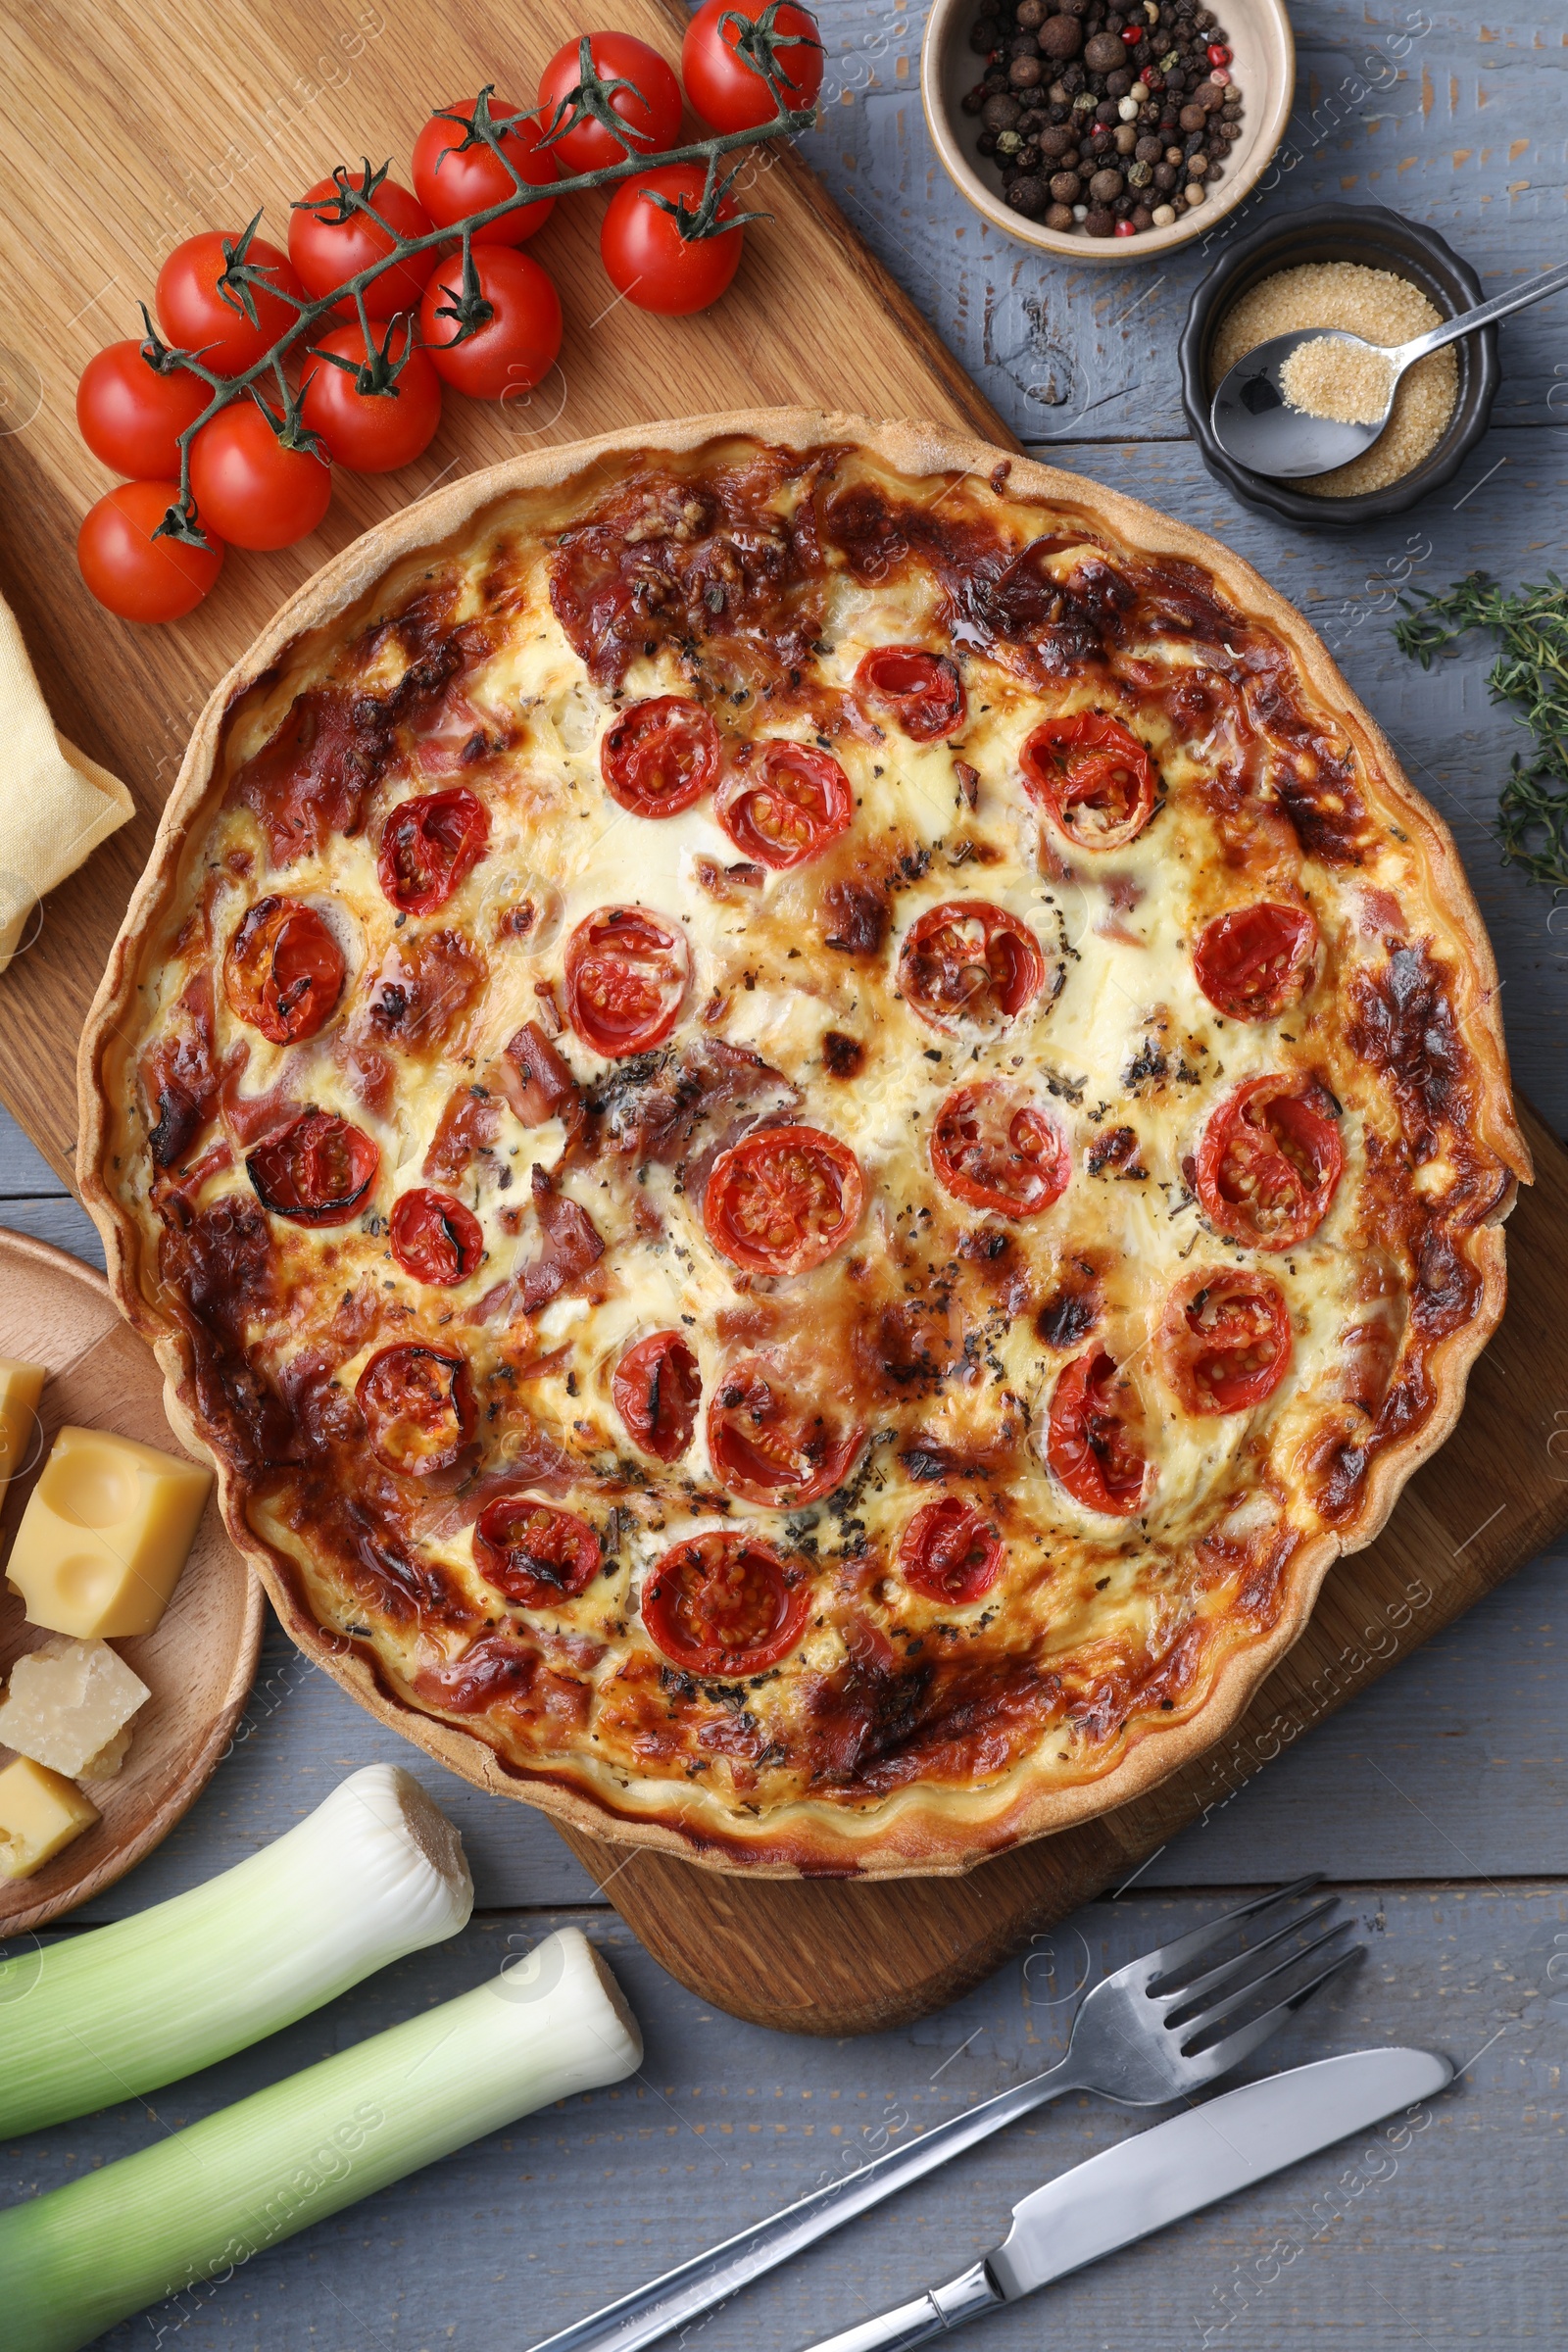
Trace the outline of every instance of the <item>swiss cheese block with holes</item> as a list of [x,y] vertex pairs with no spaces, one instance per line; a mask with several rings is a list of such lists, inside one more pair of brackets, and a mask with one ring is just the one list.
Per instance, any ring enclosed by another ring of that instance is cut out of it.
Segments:
[[36,1412],[46,1376],[44,1367],[0,1356],[0,1500],[9,1481],[25,1462],[36,1424]]
[[28,1877],[101,1817],[94,1806],[71,1781],[24,1756],[0,1772],[0,1877],[15,1880]]
[[112,1433],[70,1426],[61,1429],[20,1524],[7,1571],[10,1584],[22,1594],[29,1622],[80,1638],[122,1638],[148,1633],[159,1623],[185,1564],[213,1482],[209,1470]]

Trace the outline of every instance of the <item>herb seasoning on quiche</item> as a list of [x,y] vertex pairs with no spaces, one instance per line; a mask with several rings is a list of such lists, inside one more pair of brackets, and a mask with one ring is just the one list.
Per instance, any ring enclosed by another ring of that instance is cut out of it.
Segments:
[[1529,1166],[1511,1110],[1490,952],[1449,841],[1298,615],[1221,547],[1086,482],[931,433],[789,412],[650,430],[478,475],[383,527],[297,597],[204,718],[84,1041],[82,1176],[123,1305],[160,1349],[184,1426],[218,1463],[227,1520],[301,1642],[368,1705],[471,1777],[579,1824],[731,1868],[879,1873],[952,1869],[1121,1801],[1216,1739],[1304,1622],[1328,1564],[1376,1534],[1409,1471],[1446,1436],[1503,1298],[1502,1220]]

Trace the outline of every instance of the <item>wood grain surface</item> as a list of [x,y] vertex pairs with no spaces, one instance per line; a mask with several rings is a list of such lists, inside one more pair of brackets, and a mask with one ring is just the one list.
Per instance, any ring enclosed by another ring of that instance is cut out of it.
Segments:
[[[1387,2038],[1443,2045],[1467,2071],[1406,2151],[1338,2150],[993,2321],[997,2347],[1058,2341],[1139,2352],[1155,2342],[1263,2352],[1568,2342],[1561,2269],[1562,2068],[1568,2056],[1568,1764],[1561,1694],[1568,1617],[1560,1544],[1295,1744],[1155,1857],[1117,1899],[1082,1910],[940,2016],[843,2047],[730,2021],[654,1966],[533,1809],[491,1804],[368,1720],[273,1627],[229,1758],[168,1841],[72,1923],[119,1917],[203,1880],[281,1833],[357,1763],[408,1760],[464,1832],[482,1912],[460,1941],[392,1970],[288,2034],[141,2108],[128,2105],[3,2151],[0,2198],[29,2197],[465,1985],[569,1914],[608,1951],[646,2029],[645,2079],[496,2135],[106,2339],[99,2352],[176,2344],[181,2352],[511,2352],[814,2184],[828,2166],[1016,2081],[1059,2053],[1075,1993],[1125,1958],[1236,1899],[1231,1891],[1314,1866],[1348,1882],[1374,1960],[1333,2013],[1309,2010],[1270,2064]],[[1472,640],[1427,678],[1393,651],[1389,612],[1408,580],[1436,587],[1480,563],[1511,582],[1558,565],[1568,503],[1568,371],[1560,301],[1504,323],[1498,423],[1448,495],[1346,545],[1247,514],[1209,480],[1183,435],[1171,350],[1203,257],[1115,274],[1039,266],[960,206],[931,157],[915,95],[920,1],[816,0],[828,51],[824,108],[802,150],[845,213],[1025,443],[1222,536],[1305,611],[1457,837],[1498,954],[1515,1073],[1558,1133],[1568,1130],[1568,917],[1498,859],[1489,817],[1517,736],[1483,686],[1491,648]],[[1278,220],[1300,200],[1385,201],[1441,228],[1495,290],[1563,253],[1560,11],[1544,0],[1487,22],[1452,0],[1290,0],[1301,64],[1293,169],[1252,218]],[[706,2338],[743,2352],[788,2352],[948,2275],[997,2240],[1014,2197],[1136,2124],[1085,2100],[1040,2118],[925,2183],[730,2306]],[[38,431],[34,340],[99,292],[70,263],[78,207],[46,168],[65,232],[0,299],[0,435]],[[43,1166],[0,1114],[0,1214],[91,1256],[97,1239],[64,1189],[61,1150]],[[200,174],[221,167],[227,117],[210,138],[172,75],[165,151],[182,150],[192,191],[165,235],[210,222]],[[325,44],[352,32],[355,11],[328,3],[272,44],[274,122]],[[298,140],[309,170],[360,149],[357,107],[377,101],[379,40],[351,62],[335,144]],[[84,605],[58,633],[56,711],[83,710],[74,653],[97,624]],[[168,784],[186,723],[177,698],[144,770],[123,768],[142,801]],[[13,564],[26,563],[28,468],[0,446]],[[131,323],[124,286],[78,326],[80,356]],[[509,23],[500,41],[466,35],[500,82],[528,35]],[[67,24],[66,54],[119,40],[103,14]],[[1374,95],[1351,104],[1343,86],[1382,51]],[[151,282],[153,242],[125,235],[133,281]],[[73,515],[105,485],[78,455]],[[32,86],[13,70],[0,109],[25,109]],[[278,560],[277,596],[309,566]],[[44,606],[67,585],[35,566]],[[275,134],[262,114],[249,152]]]
[[[0,1938],[38,1928],[103,1891],[156,1847],[198,1796],[225,1751],[252,1685],[265,1614],[260,1589],[225,1535],[214,1496],[204,1514],[186,1567],[162,1621],[152,1633],[115,1644],[151,1693],[133,1720],[130,1750],[116,1777],[84,1788],[102,1817],[31,1878],[0,1882]],[[62,1425],[102,1428],[165,1451],[179,1451],[163,1412],[163,1380],[145,1348],[122,1321],[103,1278],[46,1244],[0,1229],[0,1353],[45,1364],[48,1371],[32,1446],[5,1494],[0,1545],[8,1545]],[[7,1586],[0,1589],[0,1675],[48,1637],[26,1622],[22,1598]]]

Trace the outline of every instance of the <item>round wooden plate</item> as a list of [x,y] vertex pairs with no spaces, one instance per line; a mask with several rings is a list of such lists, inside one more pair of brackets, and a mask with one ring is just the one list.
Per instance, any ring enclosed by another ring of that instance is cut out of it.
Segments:
[[[152,1634],[115,1644],[152,1693],[133,1722],[131,1746],[119,1775],[86,1789],[103,1818],[28,1880],[0,1880],[0,1939],[52,1922],[120,1878],[164,1839],[204,1788],[226,1749],[255,1674],[264,1619],[263,1591],[224,1533],[215,1494],[204,1515],[187,1566],[161,1624]],[[0,1561],[4,1557],[57,1429],[66,1423],[103,1428],[168,1451],[182,1452],[163,1411],[163,1377],[151,1352],[122,1320],[103,1278],[60,1250],[0,1228],[0,1353],[48,1366],[33,1446],[9,1489],[0,1520]],[[48,1636],[27,1624],[20,1596],[0,1585],[0,1674]]]

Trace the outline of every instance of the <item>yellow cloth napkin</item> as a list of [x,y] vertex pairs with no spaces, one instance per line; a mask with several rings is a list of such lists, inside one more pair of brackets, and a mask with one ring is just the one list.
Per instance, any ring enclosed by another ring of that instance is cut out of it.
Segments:
[[126,787],[55,731],[15,616],[0,598],[0,974],[33,934],[35,905],[134,812],[134,803]]

